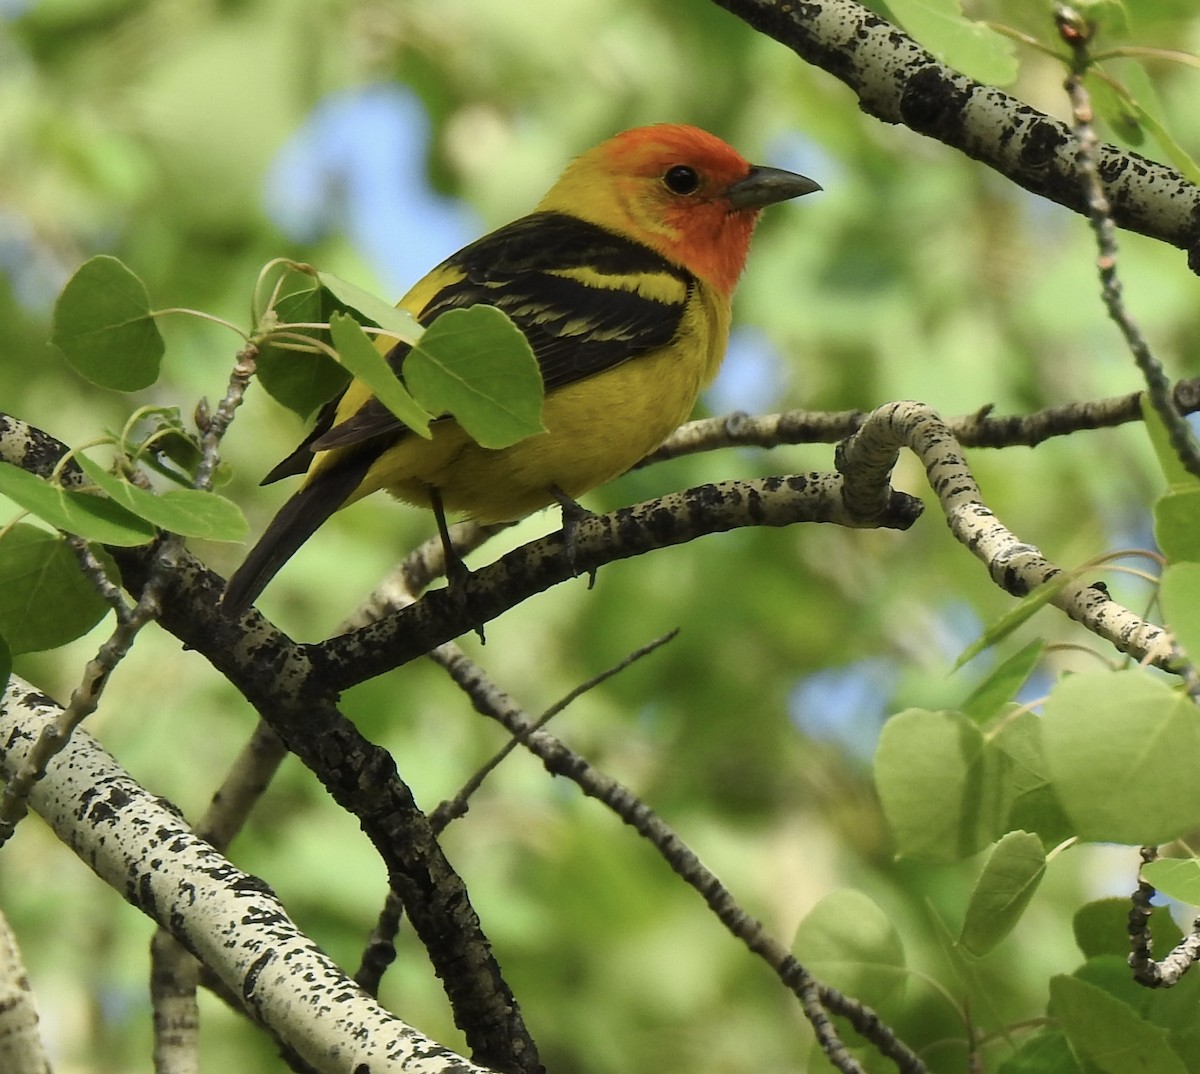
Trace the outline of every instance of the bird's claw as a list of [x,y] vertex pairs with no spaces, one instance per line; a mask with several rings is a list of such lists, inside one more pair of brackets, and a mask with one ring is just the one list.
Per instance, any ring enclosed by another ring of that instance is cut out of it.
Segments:
[[[450,535],[441,496],[437,489],[429,488],[430,505],[434,513],[443,550],[448,594],[455,605],[461,610],[465,610],[469,604],[468,583],[472,573],[456,550]],[[484,625],[477,622],[473,628],[480,640],[481,644],[486,644]]]
[[[593,512],[584,507],[558,487],[553,485],[551,492],[560,506],[562,514],[562,537],[568,564],[573,576],[578,576],[580,572],[577,561],[576,530],[580,523],[596,516]],[[592,589],[595,584],[597,567],[588,568],[588,588]]]

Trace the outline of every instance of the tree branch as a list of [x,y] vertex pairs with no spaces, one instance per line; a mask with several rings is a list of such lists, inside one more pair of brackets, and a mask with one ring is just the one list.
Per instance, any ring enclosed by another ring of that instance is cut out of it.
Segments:
[[[159,798],[148,794],[82,729],[52,761],[30,795],[31,805],[55,832],[103,880],[164,927],[218,975],[230,992],[243,998],[248,1012],[322,1074],[352,1074],[365,1070],[411,1074],[488,1074],[426,1037],[373,1002],[290,921],[279,902],[260,880],[236,869],[207,844],[196,838],[179,815]],[[60,711],[52,701],[15,678],[9,683],[0,712],[0,774],[10,779],[42,727]]]
[[[723,416],[694,420],[680,427],[659,448],[639,464],[639,468],[672,458],[727,447],[773,448],[783,445],[835,443],[855,433],[868,415],[860,410],[833,412],[794,410],[757,416],[738,412]],[[962,447],[999,448],[1018,446],[1034,447],[1051,438],[1143,421],[1144,390],[1104,399],[1069,402],[1021,415],[995,415],[990,404],[972,413],[943,419]],[[1178,381],[1171,390],[1175,406],[1182,415],[1200,412],[1200,377]]]
[[[718,5],[841,80],[855,92],[864,111],[885,122],[902,124],[980,161],[1026,189],[1083,215],[1088,210],[1075,163],[1079,143],[1068,127],[998,89],[977,82],[944,65],[904,33],[854,0],[714,0]],[[1186,251],[1193,271],[1200,271],[1200,190],[1170,168],[1106,144],[1098,151],[1098,170],[1116,222],[1123,227],[1163,241]]]
[[6,918],[0,913],[0,1070],[10,1074],[50,1074],[50,1066],[38,1032],[38,1015],[33,995],[16,939]]
[[846,1016],[863,1037],[907,1074],[924,1074],[926,1066],[871,1009],[817,980],[760,921],[745,911],[721,881],[659,815],[621,783],[599,770],[532,719],[457,646],[448,643],[431,654],[465,692],[478,712],[500,722],[519,744],[536,756],[551,775],[561,776],[575,783],[584,794],[600,802],[653,846],[673,872],[698,893],[724,927],[767,964],[798,1000],[830,1062],[844,1074],[862,1074],[864,1068],[849,1052],[825,1009]]
[[921,513],[920,500],[888,489],[870,515],[849,511],[843,499],[841,478],[836,474],[814,473],[700,486],[581,521],[574,532],[574,557],[567,557],[560,532],[532,541],[471,574],[452,596],[446,588],[427,592],[421,600],[362,628],[304,649],[327,687],[340,690],[401,665],[501,614],[534,594],[611,562],[743,526],[785,526],[803,522],[825,522],[850,527],[907,529]]
[[[1018,539],[986,506],[954,435],[933,410],[918,402],[896,402],[875,410],[855,435],[838,447],[838,466],[846,478],[846,494],[854,509],[869,512],[878,503],[901,448],[906,446],[920,458],[954,536],[986,565],[994,583],[1015,596],[1023,596],[1060,575],[1062,570],[1044,558],[1035,547]],[[1050,600],[1055,606],[1121,651],[1168,669],[1171,663],[1170,637],[1165,630],[1148,622],[1082,579],[1065,583]]]

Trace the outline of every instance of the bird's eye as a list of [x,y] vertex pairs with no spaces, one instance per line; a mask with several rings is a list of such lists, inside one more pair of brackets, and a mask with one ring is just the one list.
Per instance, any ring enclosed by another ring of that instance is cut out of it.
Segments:
[[672,193],[679,195],[689,195],[695,192],[700,186],[700,176],[694,168],[686,165],[675,165],[668,169],[663,177],[663,182]]

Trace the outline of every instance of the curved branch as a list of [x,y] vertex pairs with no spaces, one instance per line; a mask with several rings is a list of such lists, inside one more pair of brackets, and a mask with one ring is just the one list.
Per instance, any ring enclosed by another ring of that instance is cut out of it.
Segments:
[[[1062,573],[1033,546],[1020,540],[998,520],[985,503],[953,433],[934,411],[924,404],[904,400],[874,410],[856,434],[839,446],[838,465],[846,480],[846,495],[853,508],[867,513],[875,509],[888,488],[887,481],[902,446],[911,449],[920,459],[954,536],[986,565],[994,583],[1015,596],[1023,596]],[[1120,651],[1170,670],[1171,650],[1169,634],[1111,599],[1107,593],[1079,579],[1064,584],[1050,602]]]
[[[844,82],[857,94],[863,111],[885,122],[902,124],[979,160],[1022,187],[1083,215],[1086,207],[1076,163],[1079,142],[1067,126],[998,89],[977,82],[944,65],[897,28],[853,0],[798,0],[794,4],[769,0],[713,0],[717,4]],[[1200,190],[1171,168],[1106,144],[1098,151],[1099,172],[1117,224],[1186,250],[1194,270],[1200,260]]]

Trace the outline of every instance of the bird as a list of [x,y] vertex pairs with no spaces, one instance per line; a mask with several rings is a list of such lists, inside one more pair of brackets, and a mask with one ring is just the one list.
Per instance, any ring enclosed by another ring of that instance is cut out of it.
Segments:
[[[505,312],[528,339],[544,384],[543,431],[500,450],[481,447],[447,414],[431,423],[431,440],[412,433],[357,379],[321,409],[309,435],[262,480],[263,484],[303,473],[303,484],[282,507],[228,582],[220,602],[229,615],[241,615],[283,565],[332,513],[382,488],[407,503],[432,509],[451,562],[447,511],[487,524],[517,520],[557,501],[563,505],[564,531],[580,511],[574,499],[631,469],[688,419],[701,389],[713,379],[727,350],[732,296],[744,267],[753,230],[764,207],[821,190],[816,181],[789,171],[752,164],[719,137],[690,125],[661,123],[622,131],[573,159],[532,212],[472,242],[430,271],[397,304],[426,326],[444,311],[485,303]],[[388,339],[387,361],[402,380],[409,345]]]

